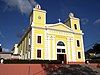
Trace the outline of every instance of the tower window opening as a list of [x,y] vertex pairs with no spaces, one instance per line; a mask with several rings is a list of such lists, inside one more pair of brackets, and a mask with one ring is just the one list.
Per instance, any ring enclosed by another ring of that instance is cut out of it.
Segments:
[[37,43],[41,43],[41,36],[37,36]]
[[81,56],[81,53],[79,51],[78,53],[78,57],[80,60]]
[[77,42],[77,46],[80,47],[80,43],[78,39]]
[[41,58],[41,50],[38,49],[37,52],[37,57],[40,58]]
[[74,28],[77,29],[77,25],[75,24],[74,23]]

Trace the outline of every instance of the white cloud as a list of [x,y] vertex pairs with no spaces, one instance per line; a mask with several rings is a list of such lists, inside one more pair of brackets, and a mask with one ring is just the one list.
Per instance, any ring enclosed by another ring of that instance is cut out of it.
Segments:
[[100,24],[100,19],[96,19],[98,20],[95,20],[93,24]]
[[37,3],[36,4],[35,0],[1,0],[6,3],[7,7],[6,8],[8,7],[20,9],[18,10],[23,14],[29,14],[32,10],[32,9]]
[[33,7],[35,5],[38,3],[34,0],[29,0],[29,1]]
[[10,50],[6,48],[2,48],[2,51],[7,52],[11,51]]
[[4,36],[0,30],[0,37],[3,37],[4,39]]
[[87,18],[83,18],[82,20],[81,18],[81,23],[82,25],[86,25],[89,21]]
[[2,35],[0,31],[0,37]]

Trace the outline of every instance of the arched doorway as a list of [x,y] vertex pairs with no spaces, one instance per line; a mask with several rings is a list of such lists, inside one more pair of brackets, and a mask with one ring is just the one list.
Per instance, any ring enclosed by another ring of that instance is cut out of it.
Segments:
[[60,40],[57,44],[57,60],[63,62],[61,63],[66,63],[66,57],[65,44],[61,41]]

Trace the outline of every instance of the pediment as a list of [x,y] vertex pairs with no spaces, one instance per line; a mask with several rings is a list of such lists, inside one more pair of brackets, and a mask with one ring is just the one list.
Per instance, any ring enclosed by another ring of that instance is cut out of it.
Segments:
[[51,24],[46,26],[49,28],[59,30],[68,31],[72,31],[70,32],[74,31],[69,27],[66,25],[62,23],[59,23],[55,24]]

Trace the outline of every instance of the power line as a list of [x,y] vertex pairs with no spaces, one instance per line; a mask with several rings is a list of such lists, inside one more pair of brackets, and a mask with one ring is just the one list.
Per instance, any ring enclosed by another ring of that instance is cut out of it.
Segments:
[[100,40],[98,40],[98,41],[88,45],[88,46],[85,47],[86,49],[90,47],[91,46],[95,45],[96,43],[100,42]]

